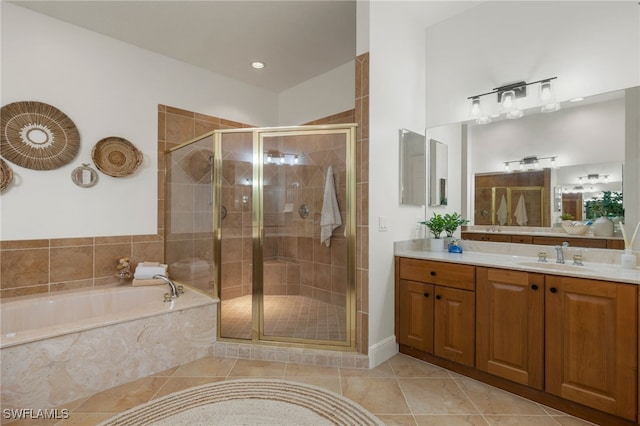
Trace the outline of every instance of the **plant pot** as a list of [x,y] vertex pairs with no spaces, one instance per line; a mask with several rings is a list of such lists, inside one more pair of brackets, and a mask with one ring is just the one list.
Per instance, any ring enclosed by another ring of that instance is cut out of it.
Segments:
[[429,238],[430,244],[430,251],[437,252],[441,252],[445,251],[445,240],[441,238],[431,238],[430,240]]
[[592,227],[594,236],[607,237],[612,237],[614,232],[614,223],[609,219],[605,217],[600,217],[593,223]]

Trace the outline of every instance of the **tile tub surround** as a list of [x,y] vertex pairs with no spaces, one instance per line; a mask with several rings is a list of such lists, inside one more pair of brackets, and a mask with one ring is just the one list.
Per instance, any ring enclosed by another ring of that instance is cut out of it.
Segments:
[[118,283],[115,273],[118,259],[124,257],[130,257],[133,271],[139,261],[154,261],[163,259],[164,253],[162,236],[155,235],[137,235],[94,237],[0,241],[0,298],[32,295],[74,289],[96,287]]
[[[98,318],[104,325],[44,339],[5,347],[0,350],[2,389],[2,408],[50,407],[90,395],[96,392],[152,374],[209,355],[216,340],[217,324],[217,300],[186,288],[182,305],[176,301],[175,310],[169,310],[159,298],[160,311],[155,315],[135,319],[127,318],[126,313],[118,314],[127,319],[115,323],[104,315]],[[154,297],[164,292],[164,288],[151,288]],[[144,306],[139,315],[150,315]]]
[[[463,249],[463,254],[457,254],[445,252],[432,252],[427,249],[428,241],[423,239],[394,242],[394,254],[398,256],[458,263],[464,263],[477,266],[483,266],[509,269],[594,279],[624,283],[640,284],[640,268],[628,269],[620,267],[620,258],[624,251],[620,250],[584,248],[580,247],[567,247],[563,248],[565,261],[568,268],[561,270],[552,269],[556,257],[555,250],[552,246],[527,244],[483,242],[479,241],[458,240]],[[571,268],[572,258],[576,253],[583,256],[584,267],[578,266]],[[538,266],[537,259],[538,251],[547,253],[547,264],[551,268],[545,268],[543,263]]]

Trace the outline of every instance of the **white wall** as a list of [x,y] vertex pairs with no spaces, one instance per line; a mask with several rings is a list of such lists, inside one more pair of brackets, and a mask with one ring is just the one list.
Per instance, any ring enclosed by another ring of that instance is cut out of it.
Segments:
[[[431,27],[427,31],[427,127],[467,120],[469,107],[467,97],[487,92],[501,85],[522,80],[531,81],[557,76],[554,87],[558,101],[636,86],[640,83],[640,31],[637,2],[625,1],[596,1],[504,2],[488,1],[466,12]],[[523,103],[525,108],[536,102],[535,95],[526,97]]]
[[[424,218],[424,210],[419,207],[399,206],[399,128],[405,128],[424,134],[425,125],[424,96],[424,30],[420,23],[407,19],[403,3],[381,2],[370,2],[370,70],[369,179],[369,338],[370,346],[369,351],[373,366],[382,360],[391,345],[395,350],[393,311],[394,307],[393,300],[393,241],[408,239],[415,231],[416,217]],[[387,218],[388,231],[382,233],[377,229],[380,216]]]
[[[44,102],[57,107],[72,119],[80,132],[81,144],[78,156],[69,164],[53,171],[34,171],[9,163],[14,172],[14,184],[0,196],[0,240],[139,234],[154,234],[157,229],[157,104],[163,104],[259,126],[274,126],[283,121],[296,124],[353,108],[355,87],[353,63],[341,67],[287,92],[281,96],[156,54],[2,1],[2,25],[1,104],[29,100]],[[71,182],[70,171],[84,163],[91,163],[91,149],[97,141],[108,136],[119,136],[127,139],[145,154],[143,163],[134,175],[124,178],[113,178],[100,172],[98,185],[87,190],[77,187]],[[320,91],[321,101],[310,101],[314,90]],[[279,109],[284,114],[283,120],[279,120]]]
[[283,91],[278,94],[278,125],[284,126],[293,125],[299,125],[307,122],[355,108],[355,61],[351,61],[328,72]]

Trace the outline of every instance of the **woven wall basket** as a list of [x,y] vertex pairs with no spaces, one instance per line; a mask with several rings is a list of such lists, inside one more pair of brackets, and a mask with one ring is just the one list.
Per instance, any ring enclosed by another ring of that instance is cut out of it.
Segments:
[[13,174],[12,170],[6,162],[0,157],[0,192],[7,188],[10,183],[12,182],[13,178]]
[[1,118],[0,155],[9,161],[22,167],[37,170],[49,170],[61,167],[72,161],[78,152],[80,141],[79,133],[73,121],[61,111],[54,107],[45,103],[30,101],[9,103],[0,109]]
[[97,168],[102,172],[113,177],[123,177],[133,174],[142,162],[143,156],[141,152],[130,142],[124,138],[116,137],[109,137],[99,140],[92,150],[92,158]]

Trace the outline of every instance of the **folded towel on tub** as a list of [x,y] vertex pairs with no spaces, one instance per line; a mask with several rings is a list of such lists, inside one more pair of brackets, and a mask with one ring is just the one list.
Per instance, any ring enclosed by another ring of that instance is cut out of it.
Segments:
[[167,264],[162,264],[158,266],[145,266],[141,262],[136,268],[134,274],[134,278],[139,279],[150,279],[154,277],[152,276],[159,275],[167,275]]

